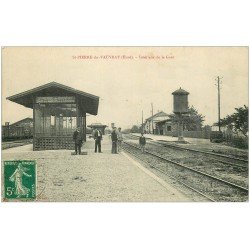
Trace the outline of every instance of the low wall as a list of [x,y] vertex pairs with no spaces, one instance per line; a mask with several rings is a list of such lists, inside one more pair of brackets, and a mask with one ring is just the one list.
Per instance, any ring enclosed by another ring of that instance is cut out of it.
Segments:
[[210,132],[206,131],[183,131],[183,136],[186,137],[193,138],[197,138],[210,139]]
[[[210,132],[208,131],[183,131],[183,136],[189,138],[197,138],[210,139]],[[167,131],[166,130],[165,135],[168,136],[178,137],[178,132],[176,131]]]

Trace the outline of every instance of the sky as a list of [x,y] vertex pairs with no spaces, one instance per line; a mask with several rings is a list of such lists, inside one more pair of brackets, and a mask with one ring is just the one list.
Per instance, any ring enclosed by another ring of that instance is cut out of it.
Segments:
[[151,115],[151,103],[153,103],[154,112],[161,111],[172,114],[173,106],[173,99],[172,92],[181,87],[189,92],[189,105],[195,107],[205,118],[204,124],[211,125],[218,120],[218,110],[216,76],[222,77],[221,94],[221,118],[234,112],[234,108],[248,104],[248,47],[242,47],[3,47],[2,52],[2,125],[7,121],[11,123],[27,117],[32,117],[32,110],[7,100],[6,97],[28,90],[53,81],[57,82],[100,97],[98,116],[87,115],[87,124],[98,122],[108,125],[113,122],[119,127],[128,128],[135,124],[141,124],[143,109],[144,119]]

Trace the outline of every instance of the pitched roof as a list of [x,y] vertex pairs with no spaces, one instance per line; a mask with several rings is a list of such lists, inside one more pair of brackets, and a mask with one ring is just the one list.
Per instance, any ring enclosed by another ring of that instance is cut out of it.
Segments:
[[[25,121],[29,122],[33,122],[33,118],[28,117],[23,119],[22,119],[13,123],[8,125],[9,126],[15,126],[19,124],[20,123],[24,122]],[[1,126],[5,126],[7,125],[3,125]]]
[[164,123],[168,121],[171,121],[171,119],[163,119],[165,120],[157,121],[155,122],[159,124],[160,123]]
[[15,122],[9,125],[12,126],[16,125],[25,121],[33,122],[33,118],[28,117],[26,118],[25,118],[21,120]]
[[9,100],[17,103],[29,108],[33,108],[33,101],[35,97],[40,96],[72,96],[72,95],[77,97],[80,103],[80,105],[86,112],[91,114],[96,115],[98,111],[99,99],[99,97],[73,88],[67,86],[56,82],[51,82],[40,86],[20,93],[6,98]]
[[147,120],[145,121],[150,120],[155,117],[166,116],[168,116],[168,114],[162,111],[161,111],[157,113],[152,116],[151,116],[146,119]]

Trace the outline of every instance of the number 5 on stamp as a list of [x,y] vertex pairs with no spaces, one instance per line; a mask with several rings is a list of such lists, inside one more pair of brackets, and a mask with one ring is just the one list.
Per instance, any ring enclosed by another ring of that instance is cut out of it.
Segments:
[[16,199],[14,200],[23,199],[35,199],[36,197],[36,162],[34,161],[4,161],[4,199],[7,200]]

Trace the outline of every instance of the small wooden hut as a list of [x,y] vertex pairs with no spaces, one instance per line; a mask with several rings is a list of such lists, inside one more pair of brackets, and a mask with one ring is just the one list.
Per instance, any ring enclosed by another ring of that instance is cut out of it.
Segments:
[[93,131],[93,130],[97,129],[101,131],[102,135],[106,134],[105,133],[105,129],[107,126],[108,125],[104,125],[100,123],[91,123],[93,124],[86,126],[92,129],[92,133]]
[[33,109],[33,150],[65,149],[73,149],[74,145],[73,138],[73,133],[78,126],[86,142],[86,113],[97,115],[99,102],[99,97],[55,82],[51,82],[49,83],[27,91],[8,97],[7,99],[14,102]]

